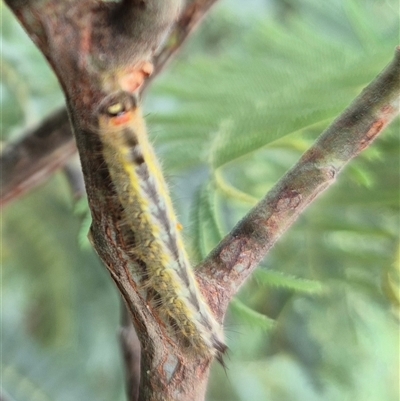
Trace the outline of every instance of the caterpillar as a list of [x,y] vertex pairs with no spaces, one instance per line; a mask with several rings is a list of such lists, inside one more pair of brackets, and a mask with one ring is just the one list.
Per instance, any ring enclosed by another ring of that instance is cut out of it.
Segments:
[[144,286],[157,294],[157,309],[166,324],[175,328],[175,332],[196,350],[203,354],[216,356],[222,363],[222,356],[226,349],[221,326],[216,320],[199,289],[188,259],[179,230],[179,224],[175,215],[169,193],[152,147],[148,140],[145,122],[136,98],[128,92],[119,91],[107,96],[100,104],[97,110],[99,134],[103,147],[103,155],[123,211],[124,222],[134,237],[134,246],[132,250],[132,257],[140,266],[144,266],[145,275]]

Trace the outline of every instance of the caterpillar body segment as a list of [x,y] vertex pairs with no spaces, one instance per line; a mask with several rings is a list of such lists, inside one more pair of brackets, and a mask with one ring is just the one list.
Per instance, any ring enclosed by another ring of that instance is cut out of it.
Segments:
[[185,342],[190,344],[201,354],[212,354],[222,361],[222,355],[226,348],[221,327],[212,314],[199,289],[187,256],[180,233],[181,227],[176,218],[166,184],[163,177],[152,147],[148,140],[144,120],[135,98],[127,92],[117,92],[106,97],[98,108],[98,118],[100,137],[103,147],[103,155],[107,165],[120,202],[124,210],[124,222],[133,233],[135,245],[132,251],[132,258],[145,264],[146,278],[143,285],[155,291],[158,296],[156,308],[168,326],[172,326]]

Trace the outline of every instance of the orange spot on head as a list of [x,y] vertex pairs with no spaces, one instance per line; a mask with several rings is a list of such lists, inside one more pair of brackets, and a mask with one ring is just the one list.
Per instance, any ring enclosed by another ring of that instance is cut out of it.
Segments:
[[176,227],[178,231],[182,231],[183,229],[183,228],[182,224],[178,222],[176,226]]
[[122,126],[120,125],[125,125],[131,121],[132,121],[133,117],[132,113],[130,112],[125,112],[112,118],[112,124],[117,127]]

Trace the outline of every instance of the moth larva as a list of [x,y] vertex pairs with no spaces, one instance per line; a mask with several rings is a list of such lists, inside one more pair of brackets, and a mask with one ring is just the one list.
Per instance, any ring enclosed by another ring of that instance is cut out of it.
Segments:
[[129,93],[120,91],[106,97],[99,106],[98,115],[100,138],[103,145],[103,154],[120,202],[124,210],[125,223],[134,235],[135,245],[132,253],[135,260],[139,260],[145,267],[146,275],[145,286],[152,289],[158,296],[158,304],[156,310],[160,311],[166,324],[170,325],[171,318],[177,332],[200,353],[214,355],[221,360],[222,353],[226,350],[221,326],[215,319],[210,309],[201,294],[190,266],[180,233],[180,226],[175,215],[166,185],[153,150],[148,140],[144,120],[134,97]]

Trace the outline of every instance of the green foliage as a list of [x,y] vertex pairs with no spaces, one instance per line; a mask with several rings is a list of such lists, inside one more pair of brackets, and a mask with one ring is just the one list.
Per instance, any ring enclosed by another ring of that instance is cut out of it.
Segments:
[[257,328],[261,328],[263,331],[267,331],[271,330],[275,327],[275,323],[273,319],[271,319],[264,315],[259,313],[245,305],[245,304],[237,299],[234,299],[231,303],[230,307],[233,314],[243,323],[251,327],[253,326]]
[[[255,23],[253,27],[243,32],[240,45],[231,46],[219,57],[192,56],[189,69],[185,63],[178,64],[168,79],[157,86],[154,92],[160,99],[173,94],[175,112],[158,110],[150,118],[157,130],[164,130],[157,135],[157,143],[175,148],[164,155],[166,161],[173,169],[208,160],[213,170],[272,143],[286,135],[308,130],[316,126],[315,134],[337,116],[359,92],[391,58],[396,44],[396,37],[392,35],[379,41],[379,45],[365,49],[352,37],[341,40],[319,37],[311,27],[309,21],[296,18],[288,30],[273,21]],[[180,155],[180,149],[188,153]]]
[[88,234],[92,221],[92,219],[88,203],[86,196],[77,201],[74,212],[77,216],[81,216],[82,220],[81,226],[78,235],[78,242],[82,249],[89,249],[91,246],[90,242],[88,238]]
[[[11,399],[38,400],[108,399],[123,395],[122,372],[116,335],[119,307],[117,294],[107,274],[91,250],[81,250],[77,240],[80,223],[77,218],[72,219],[72,208],[67,200],[69,195],[65,179],[57,175],[52,181],[39,191],[7,208],[2,225],[3,306],[2,310],[3,332],[2,366],[3,378],[2,384]],[[110,344],[104,349],[104,343]]]
[[[267,16],[260,2],[223,1],[171,70],[157,81],[146,101],[149,124],[167,175],[179,175],[171,178],[173,196],[195,262],[201,260],[297,160],[322,130],[333,120],[391,59],[398,36],[398,13],[396,0],[333,1],[301,0],[276,1]],[[398,348],[399,184],[400,124],[397,120],[371,148],[351,163],[335,185],[305,213],[277,245],[234,300],[226,321],[226,333],[230,349],[227,375],[216,365],[210,385],[209,400],[318,400],[391,401],[398,398]],[[84,206],[72,208],[65,179],[59,174],[44,187],[4,210],[2,225],[3,259],[2,315],[3,327],[2,384],[6,397],[21,400],[124,400],[123,377],[116,334],[118,323],[118,297],[108,275],[89,247],[80,247],[78,240],[85,245],[89,216],[81,229]],[[3,59],[2,137],[14,138],[18,128],[27,127],[50,112],[62,99],[52,72],[1,3]]]
[[31,126],[41,121],[42,117],[49,114],[59,106],[63,104],[63,100],[56,77],[37,48],[32,43],[20,25],[16,23],[15,18],[3,3],[0,3],[2,58],[1,65],[2,69],[1,80],[1,86],[2,96],[0,100],[0,105],[2,113],[0,124],[1,139],[3,140],[5,135],[16,134],[18,129]]
[[273,271],[269,271],[259,268],[255,273],[255,277],[261,285],[274,287],[279,288],[285,288],[289,290],[297,291],[310,294],[319,294],[323,292],[324,287],[320,282],[311,280],[303,279],[285,274],[280,272]]
[[193,203],[191,220],[192,224],[191,231],[193,236],[192,239],[192,252],[194,257],[199,261],[203,260],[212,249],[219,243],[222,238],[222,230],[218,218],[216,207],[216,193],[205,186],[198,190]]

